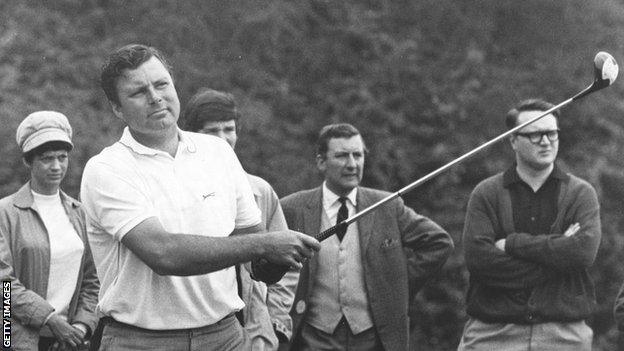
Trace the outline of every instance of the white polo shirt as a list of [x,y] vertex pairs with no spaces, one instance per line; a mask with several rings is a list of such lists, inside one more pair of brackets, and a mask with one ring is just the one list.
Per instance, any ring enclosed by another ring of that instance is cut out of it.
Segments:
[[88,161],[84,169],[81,190],[81,198],[87,214],[87,229],[101,284],[99,308],[101,312],[121,322],[145,328],[158,330],[202,327],[215,323],[227,315],[242,308],[244,303],[238,298],[234,267],[207,274],[187,277],[158,275],[120,242],[126,233],[147,218],[156,217],[168,232],[219,237],[226,237],[236,228],[245,228],[260,224],[260,213],[244,171],[230,146],[221,139],[208,135],[179,131],[180,142],[174,158],[164,152],[146,147],[135,141],[126,127],[120,140]]

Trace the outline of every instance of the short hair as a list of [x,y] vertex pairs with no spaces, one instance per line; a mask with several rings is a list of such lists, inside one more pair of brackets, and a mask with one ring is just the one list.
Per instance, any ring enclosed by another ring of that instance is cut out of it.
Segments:
[[[350,124],[346,123],[340,123],[336,124],[332,124],[324,126],[320,131],[318,136],[317,145],[317,156],[325,157],[328,150],[328,144],[330,139],[339,138],[350,138],[357,135],[361,135],[357,128]],[[367,152],[366,146],[364,145],[364,152]],[[362,140],[363,144],[365,143],[362,138]]]
[[140,44],[130,44],[120,48],[108,56],[107,60],[102,67],[101,72],[101,79],[100,84],[106,95],[108,100],[118,105],[120,103],[117,88],[117,81],[125,69],[135,69],[153,57],[156,57],[164,66],[171,76],[171,67],[161,52],[153,47]]
[[[554,107],[555,105],[541,99],[528,99],[520,102],[506,114],[505,122],[508,129],[511,129],[518,125],[518,117],[521,112],[530,111],[546,111]],[[560,115],[559,109],[552,112],[558,124],[558,119]]]
[[50,141],[38,146],[31,150],[23,154],[23,158],[27,164],[32,164],[33,159],[37,156],[40,156],[49,151],[57,151],[62,150],[68,152],[72,150],[72,145],[66,142],[62,141]]
[[[181,116],[184,123],[184,129],[194,132],[201,130],[206,122],[225,121],[233,120],[238,122],[240,116],[234,96],[230,93],[215,90],[206,88],[203,88],[193,96],[192,96],[186,105]],[[236,123],[237,130],[239,128],[238,123]]]

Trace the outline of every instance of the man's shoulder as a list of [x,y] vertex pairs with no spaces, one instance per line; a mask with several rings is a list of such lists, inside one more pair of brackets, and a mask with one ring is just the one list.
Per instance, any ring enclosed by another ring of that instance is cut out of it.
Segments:
[[250,185],[254,194],[254,195],[267,199],[273,199],[277,200],[277,195],[272,187],[267,181],[260,177],[247,173],[246,174],[247,178]]
[[504,172],[499,172],[480,181],[474,188],[473,192],[484,191],[492,190],[496,188],[502,188],[503,184]]
[[597,201],[597,193],[595,189],[592,184],[588,181],[584,179],[574,175],[568,172],[567,183],[568,193],[572,194],[572,196],[577,198],[586,200],[593,199],[592,201]]
[[392,195],[392,193],[390,192],[378,189],[371,188],[360,186],[358,188],[358,192],[359,192],[361,196],[366,196],[373,199],[378,200],[379,200],[388,196]]
[[593,190],[593,187],[590,182],[571,173],[567,172],[568,177],[568,181],[570,185],[570,186],[588,188],[592,188]]
[[258,176],[247,173],[247,177],[249,182],[252,187],[252,188],[256,188],[260,190],[263,190],[263,192],[268,191],[272,191],[273,189],[271,185],[265,180],[262,178]]
[[316,187],[311,189],[303,190],[293,193],[284,197],[280,201],[283,208],[292,207],[298,206],[309,201],[313,199],[318,193],[321,189],[320,187]]
[[93,167],[94,165],[105,164],[112,164],[123,163],[118,161],[124,161],[124,159],[132,157],[129,149],[119,142],[115,142],[115,143],[104,148],[100,152],[89,159],[85,167],[89,166]]
[[99,153],[90,158],[86,163],[83,170],[82,181],[82,185],[88,184],[96,179],[111,173],[116,174],[125,174],[131,172],[134,167],[132,157],[130,153],[123,145],[118,142],[105,148]]
[[228,143],[222,139],[218,137],[212,135],[206,134],[187,131],[181,131],[183,138],[185,138],[191,148],[195,147],[201,152],[206,152],[219,153],[223,152],[234,153],[232,149]]

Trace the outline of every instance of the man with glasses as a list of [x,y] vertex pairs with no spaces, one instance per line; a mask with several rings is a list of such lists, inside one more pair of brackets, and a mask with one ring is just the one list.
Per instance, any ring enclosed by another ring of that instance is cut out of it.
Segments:
[[[598,199],[595,191],[589,183],[562,170],[555,164],[559,143],[558,111],[556,111],[528,125],[510,137],[510,142],[515,154],[515,164],[506,171],[482,181],[474,190],[469,200],[463,234],[465,259],[470,275],[470,284],[467,299],[467,312],[470,317],[464,329],[458,350],[591,350],[593,332],[584,320],[590,315],[595,303],[594,287],[587,271],[594,261],[601,237]],[[506,122],[510,129],[542,114],[554,106],[542,100],[524,100],[507,113]]]

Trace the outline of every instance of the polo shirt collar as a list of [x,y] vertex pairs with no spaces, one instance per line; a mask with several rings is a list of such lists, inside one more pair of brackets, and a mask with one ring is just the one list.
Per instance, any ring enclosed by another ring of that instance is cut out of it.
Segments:
[[[516,170],[517,164],[514,162],[512,166],[508,169],[507,169],[503,175],[503,186],[507,188],[508,187],[515,183],[524,182],[520,177]],[[570,176],[559,168],[556,162],[552,171],[547,179],[547,181],[552,178],[557,179],[561,181],[566,181]]]
[[[148,147],[136,141],[130,132],[128,127],[126,126],[123,131],[122,135],[119,141],[122,144],[128,147],[137,153],[145,155],[152,156],[159,154],[164,154],[168,155],[166,152]],[[194,152],[195,148],[195,145],[190,137],[187,136],[185,132],[178,128],[177,127],[179,143],[178,147],[178,151],[182,150],[186,148],[191,152]]]
[[[323,203],[325,208],[329,208],[331,206],[335,203],[338,202],[339,196],[333,192],[327,187],[326,182],[323,182],[322,189]],[[357,186],[346,196],[351,203],[352,203],[354,207],[357,206]]]

